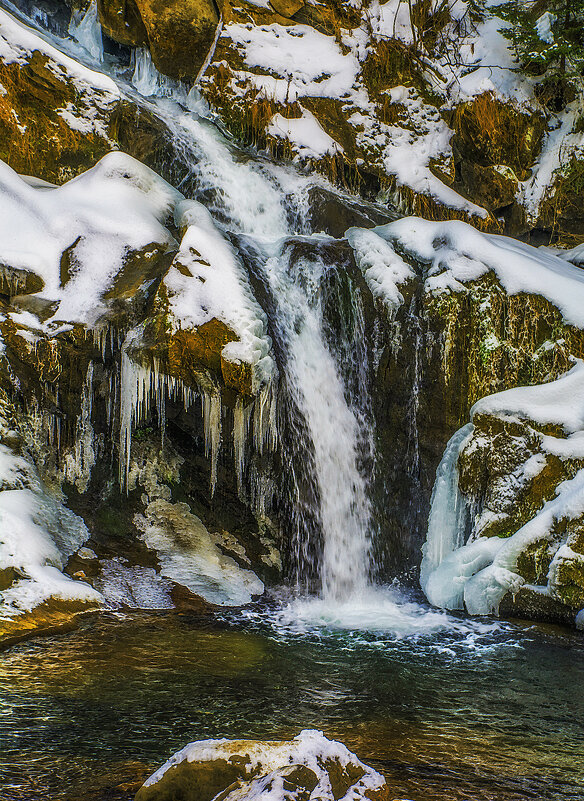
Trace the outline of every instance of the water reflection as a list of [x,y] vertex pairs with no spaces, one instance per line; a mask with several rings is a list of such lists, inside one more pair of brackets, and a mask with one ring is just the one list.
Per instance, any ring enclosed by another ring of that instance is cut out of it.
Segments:
[[317,728],[345,742],[350,749],[385,773],[397,798],[490,801],[517,801],[530,798],[581,801],[584,784],[584,661],[581,637],[552,631],[503,627],[442,632],[418,640],[321,628],[296,633],[275,628],[268,614],[249,615],[204,630],[186,616],[163,613],[124,617],[101,615],[86,619],[81,630],[21,645],[0,655],[0,785],[3,799],[52,799],[56,801],[130,799],[146,773],[190,740],[211,737],[291,738],[303,728]]

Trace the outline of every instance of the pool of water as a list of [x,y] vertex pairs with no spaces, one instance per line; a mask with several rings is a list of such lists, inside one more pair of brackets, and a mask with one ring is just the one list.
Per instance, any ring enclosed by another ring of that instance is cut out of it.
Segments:
[[383,602],[376,616],[369,607],[366,623],[315,604],[279,604],[227,614],[210,625],[176,612],[103,614],[86,617],[78,630],[18,645],[0,654],[0,796],[1,800],[96,801],[131,799],[143,779],[172,753],[191,740],[213,737],[290,738],[304,728],[317,728],[342,741],[361,758],[385,774],[395,797],[417,801],[517,801],[525,799],[581,800],[584,795],[584,643],[581,635],[557,629],[476,622],[432,612],[411,603],[399,606],[403,618],[391,626],[391,598]]

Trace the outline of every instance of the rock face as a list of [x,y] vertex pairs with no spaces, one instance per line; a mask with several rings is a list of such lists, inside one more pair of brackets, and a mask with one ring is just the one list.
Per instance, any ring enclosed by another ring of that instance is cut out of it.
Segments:
[[278,742],[209,740],[192,743],[171,757],[169,761],[147,780],[136,796],[136,801],[209,801],[219,795],[230,801],[249,797],[296,801],[308,801],[312,799],[380,799],[389,796],[384,777],[364,764],[340,743],[328,740],[319,731],[303,731],[291,742]]

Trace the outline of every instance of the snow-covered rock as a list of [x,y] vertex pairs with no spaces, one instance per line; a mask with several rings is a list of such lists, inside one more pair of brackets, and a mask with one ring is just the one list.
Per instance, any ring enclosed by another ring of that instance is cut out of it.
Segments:
[[175,754],[146,781],[136,796],[136,801],[169,801],[176,796],[177,788],[183,801],[209,801],[218,795],[230,801],[240,801],[244,799],[280,801],[322,800],[327,801],[354,801],[381,798],[386,788],[385,777],[363,763],[341,743],[327,739],[320,731],[304,730],[291,741],[205,740],[192,743]]

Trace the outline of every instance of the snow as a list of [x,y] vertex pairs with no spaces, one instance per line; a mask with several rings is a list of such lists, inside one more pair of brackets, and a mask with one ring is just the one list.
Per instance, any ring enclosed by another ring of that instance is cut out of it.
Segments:
[[543,13],[536,21],[535,26],[538,36],[544,43],[551,44],[554,42],[552,27],[556,21],[557,17],[548,11]]
[[[50,190],[29,185],[4,163],[0,161],[0,259],[2,263],[16,269],[31,270],[45,282],[39,296],[60,304],[53,318],[46,323],[49,330],[55,323],[63,321],[93,324],[104,310],[103,296],[124,264],[128,251],[139,251],[151,246],[169,247],[175,242],[164,224],[175,203],[184,197],[151,170],[131,157],[116,151],[104,157],[96,166],[63,185]],[[74,245],[74,266],[70,280],[61,287],[61,260],[63,252]]]
[[[327,767],[330,763],[333,771],[336,763],[353,771],[357,770],[363,774],[345,793],[338,801],[355,801],[366,798],[368,793],[382,788],[385,784],[383,776],[363,763],[341,743],[327,739],[319,730],[304,730],[290,742],[266,741],[230,741],[226,739],[204,740],[191,743],[175,754],[158,770],[146,780],[144,786],[149,787],[159,782],[168,770],[184,761],[197,763],[212,762],[217,760],[244,759],[245,774],[258,777],[244,786],[245,794],[235,796],[249,799],[268,798],[272,801],[283,801],[287,796],[283,784],[285,776],[282,769],[302,764],[317,774],[318,782],[310,794],[309,801],[331,801],[335,799]],[[267,789],[271,779],[272,791]]]
[[414,270],[399,256],[387,242],[373,231],[360,228],[350,228],[345,235],[354,252],[356,263],[361,270],[374,297],[382,299],[390,309],[395,310],[402,304],[404,299],[398,287],[417,277]]
[[373,35],[378,38],[398,39],[407,45],[413,44],[414,38],[409,5],[401,0],[390,0],[382,4],[375,0],[371,5],[369,10]]
[[352,54],[344,55],[334,37],[325,35],[306,25],[281,26],[277,24],[258,26],[236,23],[225,26],[225,33],[236,44],[248,66],[265,70],[267,75],[247,73],[247,77],[269,98],[281,103],[292,102],[302,96],[342,98],[351,94],[359,72],[359,63]]
[[222,321],[234,332],[238,339],[223,346],[222,355],[226,360],[237,363],[245,362],[253,367],[256,388],[270,379],[276,370],[271,354],[271,340],[267,333],[267,317],[255,299],[247,276],[235,249],[221,233],[207,210],[195,201],[184,201],[177,206],[175,217],[178,226],[186,229],[179,251],[164,280],[174,324],[178,328],[194,328],[200,326],[214,318]]
[[[508,417],[524,420],[531,420],[541,425],[552,424],[561,425],[566,434],[578,434],[566,441],[582,447],[582,438],[584,426],[584,361],[577,359],[574,367],[567,373],[555,381],[536,386],[515,388],[488,396],[478,401],[471,409],[471,418],[478,414],[484,414],[500,417]],[[548,443],[552,449],[561,447],[561,440],[547,436],[543,441]]]
[[146,545],[157,552],[160,564],[160,575],[180,584],[211,603],[222,605],[242,605],[251,601],[252,596],[264,594],[264,585],[252,571],[241,568],[232,558],[223,554],[215,540],[198,517],[192,514],[187,504],[181,503],[173,504],[161,497],[148,504],[144,515],[136,515],[134,520]]
[[331,137],[326,133],[312,113],[302,107],[302,117],[289,119],[278,113],[272,117],[267,129],[267,133],[277,138],[288,139],[301,159],[314,159],[343,152],[343,148]]
[[426,287],[428,292],[461,291],[465,283],[476,280],[492,270],[508,294],[526,293],[543,296],[559,309],[567,323],[584,328],[584,272],[555,255],[505,236],[484,234],[462,221],[435,222],[410,217],[373,229],[376,234],[399,248],[406,250],[417,259],[428,265]]

